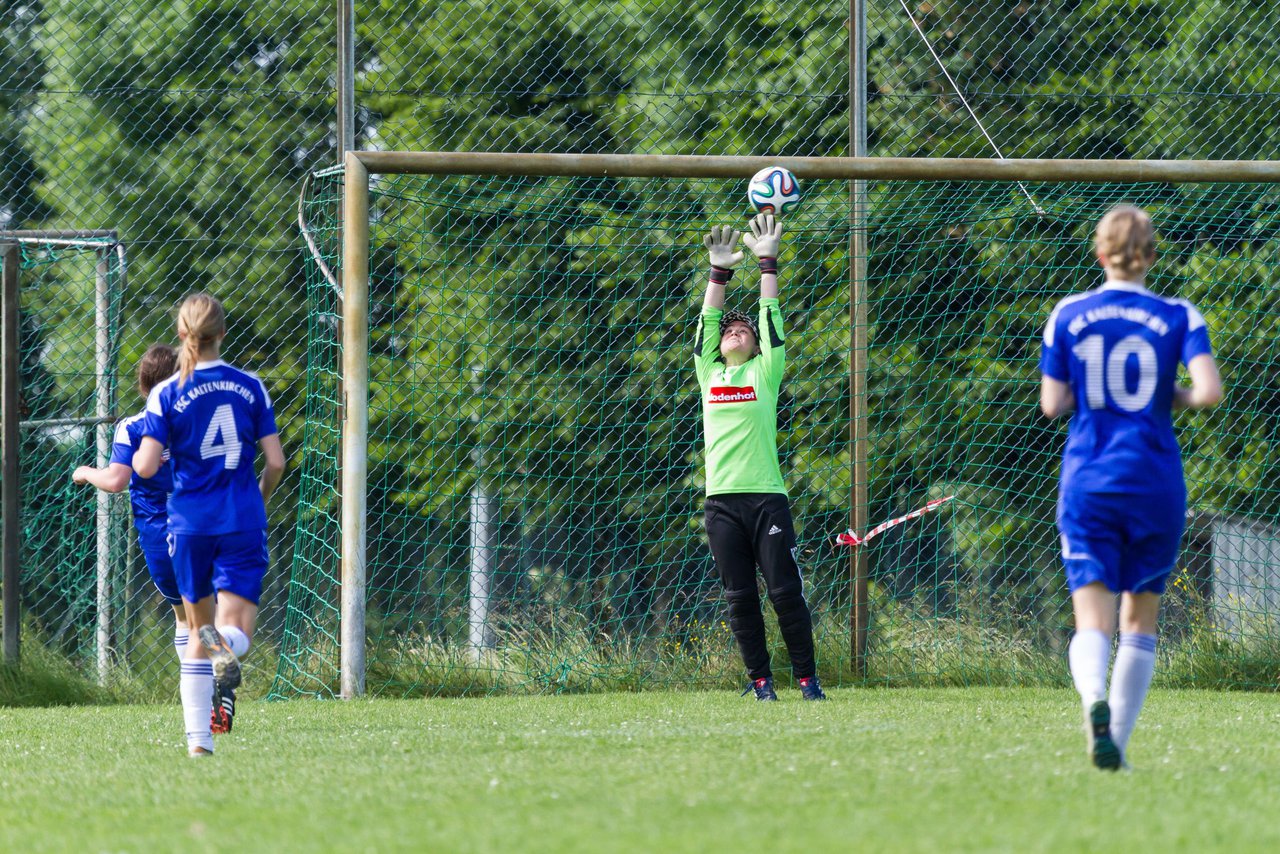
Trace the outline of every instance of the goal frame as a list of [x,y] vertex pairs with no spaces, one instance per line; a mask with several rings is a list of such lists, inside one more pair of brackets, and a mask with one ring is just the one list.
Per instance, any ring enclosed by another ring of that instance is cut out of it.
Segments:
[[[352,699],[365,691],[365,603],[367,576],[366,491],[367,487],[370,206],[371,176],[382,174],[692,178],[745,179],[766,166],[784,166],[801,179],[847,180],[850,184],[850,255],[856,259],[865,255],[865,243],[854,243],[866,222],[867,181],[1091,182],[1096,183],[1280,183],[1280,161],[1128,160],[729,156],[465,152],[348,151],[343,161],[341,280],[342,308],[342,448],[341,452],[340,697]],[[851,467],[850,528],[867,530],[868,497],[866,380],[867,372],[866,264],[850,264],[850,388],[849,439]],[[855,672],[864,674],[868,622],[867,565],[861,549],[852,549],[849,557],[851,649]]]
[[[111,256],[117,260],[117,289],[122,292],[126,286],[127,262],[125,246],[115,229],[91,229],[83,230],[0,230],[0,251],[4,257],[3,291],[0,297],[0,325],[4,331],[0,343],[0,453],[4,478],[0,493],[3,522],[0,537],[0,558],[3,562],[3,660],[16,664],[20,656],[21,587],[21,476],[19,456],[21,428],[52,426],[51,422],[20,421],[19,331],[20,259],[22,245],[43,245],[90,251],[95,253],[95,414],[91,417],[56,422],[95,428],[96,464],[103,468],[110,459],[115,389],[110,382],[112,347],[110,324],[110,290]],[[96,593],[95,663],[99,684],[105,684],[110,675],[113,622],[111,592],[110,518],[115,496],[99,489],[96,495]]]

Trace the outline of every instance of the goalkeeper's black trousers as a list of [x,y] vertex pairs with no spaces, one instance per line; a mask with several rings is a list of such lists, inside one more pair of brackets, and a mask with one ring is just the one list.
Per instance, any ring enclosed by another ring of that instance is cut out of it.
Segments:
[[708,496],[705,503],[705,525],[709,543],[727,601],[730,626],[738,644],[749,676],[752,680],[772,676],[756,573],[759,568],[797,679],[813,676],[816,672],[811,612],[804,598],[803,583],[796,557],[796,536],[787,496],[780,494],[739,493]]

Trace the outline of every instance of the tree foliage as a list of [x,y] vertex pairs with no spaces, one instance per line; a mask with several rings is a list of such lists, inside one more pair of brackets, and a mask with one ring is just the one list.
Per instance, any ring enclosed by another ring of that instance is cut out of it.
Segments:
[[[504,473],[504,523],[526,551],[522,572],[541,560],[588,579],[620,568],[596,560],[612,547],[623,561],[672,574],[640,583],[651,591],[708,573],[703,553],[689,549],[700,487],[700,429],[687,340],[703,282],[699,230],[740,210],[736,184],[613,180],[443,183],[380,179],[373,312],[375,397],[372,507],[412,547],[386,546],[389,565],[458,564],[468,494],[486,474]],[[1055,298],[1097,281],[1088,246],[1090,223],[1110,202],[1134,197],[1151,207],[1165,236],[1155,288],[1194,300],[1208,316],[1232,395],[1226,413],[1184,417],[1193,503],[1219,511],[1274,516],[1272,336],[1276,195],[1265,186],[1234,188],[1230,196],[1191,187],[904,186],[873,186],[870,243],[871,519],[882,518],[944,491],[967,495],[944,536],[909,559],[887,544],[880,556],[885,578],[966,579],[1039,590],[1054,571],[1051,505],[1060,428],[1041,425],[1035,413],[1037,332]],[[302,429],[306,274],[294,227],[296,194],[306,174],[332,160],[332,4],[256,4],[243,0],[50,0],[0,3],[0,216],[28,225],[119,228],[131,247],[128,362],[153,338],[168,337],[168,312],[183,293],[203,287],[225,295],[232,318],[231,356],[267,371],[289,440]],[[418,5],[381,0],[358,5],[358,139],[363,146],[401,149],[808,155],[849,153],[847,3],[785,4],[767,0],[463,0]],[[1050,157],[1265,157],[1275,146],[1278,11],[1265,4],[937,0],[909,5],[924,39],[896,3],[872,9],[869,80],[871,152],[896,156],[993,156]],[[807,542],[843,527],[849,503],[847,186],[814,184],[783,261],[792,361],[781,414],[784,466]],[[554,372],[554,393],[526,383]],[[823,571],[838,580],[844,564],[825,559]],[[456,194],[449,208],[426,203],[440,193]],[[751,303],[749,278],[730,298]]]

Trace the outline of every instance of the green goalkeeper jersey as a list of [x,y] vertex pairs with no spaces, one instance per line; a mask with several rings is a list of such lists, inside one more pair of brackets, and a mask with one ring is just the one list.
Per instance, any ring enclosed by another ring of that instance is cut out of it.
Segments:
[[699,321],[695,347],[695,368],[701,392],[705,442],[706,494],[710,496],[734,493],[761,493],[786,495],[777,453],[777,403],[784,367],[783,324],[778,298],[760,300],[759,321],[761,354],[738,366],[727,366],[720,357],[720,324],[724,310],[704,306]]

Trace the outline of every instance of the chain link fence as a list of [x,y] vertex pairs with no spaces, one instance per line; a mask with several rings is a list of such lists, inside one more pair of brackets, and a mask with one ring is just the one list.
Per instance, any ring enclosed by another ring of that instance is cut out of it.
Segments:
[[[363,147],[416,150],[582,151],[599,153],[837,155],[849,153],[849,2],[817,2],[801,8],[768,0],[693,0],[687,3],[528,0],[460,1],[435,4],[357,4],[357,95]],[[1015,0],[986,3],[874,0],[866,4],[869,153],[881,156],[1251,159],[1273,152],[1280,78],[1280,11],[1261,3],[1164,4],[1106,0],[1067,3]]]
[[[0,3],[0,228],[114,228],[127,249],[130,275],[120,298],[116,373],[121,379],[112,417],[130,416],[142,408],[131,379],[137,358],[154,341],[176,342],[173,312],[185,294],[204,289],[221,296],[228,310],[227,359],[259,372],[274,398],[286,452],[295,458],[300,448],[305,399],[302,374],[307,335],[303,263],[296,231],[297,196],[303,176],[335,159],[333,128],[334,11],[332,4],[177,3],[45,1]],[[131,559],[113,587],[123,599],[117,614],[139,628],[128,644],[112,641],[112,657],[130,664],[119,675],[145,694],[176,692],[169,609],[154,593],[139,560]],[[247,664],[272,672],[292,553],[296,481],[287,477],[270,508],[272,566],[263,600],[259,648]],[[91,599],[70,610],[42,585],[24,590],[29,616],[54,613],[92,634],[97,608]],[[70,490],[70,467],[45,468],[41,459],[24,459],[25,489]],[[64,545],[89,550],[39,568],[70,590],[78,563],[93,560],[94,543],[71,540]],[[90,643],[72,656],[93,674],[97,656]],[[75,517],[93,513],[92,497],[85,494]],[[92,336],[92,322],[74,333]],[[146,645],[155,655],[133,655]],[[50,484],[33,483],[33,471]]]
[[[307,337],[327,330],[307,314],[307,267],[294,220],[304,177],[335,160],[335,12],[333,3],[170,2],[166,0],[0,0],[0,228],[113,228],[128,247],[131,271],[121,302],[120,376],[149,342],[173,339],[171,310],[186,292],[206,288],[224,297],[230,313],[229,359],[259,371],[271,389],[293,470],[271,507],[273,566],[263,612],[263,643],[249,663],[270,671],[293,553],[304,432],[328,429],[307,423]],[[821,2],[799,7],[767,0],[521,0],[356,4],[356,139],[362,148],[810,155],[849,153],[849,3]],[[1274,152],[1280,89],[1280,11],[1265,4],[1001,1],[994,3],[874,1],[867,8],[869,152],[884,156],[1254,158]],[[872,483],[873,519],[895,508],[893,466]],[[1193,245],[1211,230],[1189,214],[1178,239]],[[138,404],[122,386],[116,414],[127,414]],[[168,687],[168,667],[157,662],[154,677]]]

